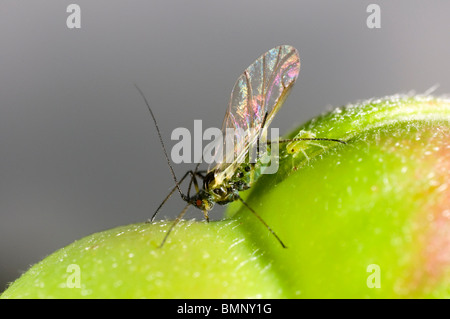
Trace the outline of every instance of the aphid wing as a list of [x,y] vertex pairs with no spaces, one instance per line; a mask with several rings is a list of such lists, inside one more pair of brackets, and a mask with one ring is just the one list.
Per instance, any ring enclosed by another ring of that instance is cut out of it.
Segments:
[[300,70],[300,60],[298,52],[294,47],[286,45],[284,46],[280,46],[278,52],[274,49],[267,52],[268,58],[265,59],[269,61],[269,67],[265,67],[272,71],[266,81],[266,88],[264,91],[264,115],[267,111],[268,114],[265,125],[265,127],[269,126],[275,115],[279,110],[283,104],[296,80],[298,77]]
[[[236,82],[232,91],[227,111],[223,122],[222,131],[224,137],[223,154],[221,159],[216,158],[217,163],[215,170],[226,175],[232,174],[238,165],[245,160],[250,146],[255,143],[261,131],[266,113],[267,117],[263,128],[268,127],[286,98],[290,89],[297,78],[300,70],[300,61],[298,52],[293,46],[283,45],[272,49],[261,56],[243,72]],[[234,137],[234,150],[227,149],[225,143]],[[226,129],[233,129],[233,136],[229,136]]]

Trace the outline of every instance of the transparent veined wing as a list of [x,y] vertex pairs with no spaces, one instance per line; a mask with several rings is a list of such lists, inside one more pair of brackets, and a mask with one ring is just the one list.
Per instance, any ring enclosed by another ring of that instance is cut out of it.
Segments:
[[[222,130],[224,145],[219,153],[220,158],[215,157],[217,165],[213,168],[216,172],[216,182],[220,183],[226,177],[232,175],[238,164],[243,162],[248,154],[250,146],[255,144],[262,129],[267,128],[282,105],[298,76],[300,69],[300,60],[298,52],[294,47],[287,45],[282,45],[269,50],[261,56],[243,72],[236,82],[232,91],[227,111],[223,123]],[[234,147],[231,149],[224,144],[234,138]]]

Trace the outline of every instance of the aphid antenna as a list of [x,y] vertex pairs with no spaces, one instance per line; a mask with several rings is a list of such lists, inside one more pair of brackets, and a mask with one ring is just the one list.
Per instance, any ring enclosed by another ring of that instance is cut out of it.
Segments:
[[[326,141],[337,142],[343,144],[347,144],[347,142],[338,139],[324,138],[294,138],[292,139],[284,139],[276,141],[278,143],[288,143],[298,141]],[[267,141],[268,146],[269,145],[276,142],[271,141]]]
[[[153,120],[163,151],[168,164],[170,170],[174,181],[176,185],[176,188],[182,197],[184,196],[179,186],[180,183],[178,182],[172,166],[166,149],[162,138],[160,130],[153,112],[151,108],[147,99],[142,91],[138,86],[136,83],[133,83],[136,88],[142,97],[146,105]],[[174,192],[170,192],[172,193],[167,197],[171,197],[169,196]]]
[[[136,88],[142,97],[146,105],[153,120],[162,148],[170,170],[174,181],[175,185],[171,191],[159,206],[152,216],[147,222],[153,222],[157,214],[161,208],[166,202],[173,194],[177,190],[184,201],[188,202],[188,203],[177,217],[168,230],[159,247],[160,248],[163,246],[173,229],[179,222],[185,214],[188,208],[191,204],[189,202],[189,195],[192,182],[193,180],[196,188],[198,188],[196,180],[196,176],[203,177],[198,169],[201,163],[200,161],[195,167],[194,171],[191,170],[185,173],[185,175],[178,181],[175,174],[172,166],[158,125],[156,119],[147,99],[142,91],[136,83],[133,83]],[[191,180],[189,186],[188,193],[187,197],[180,189],[180,184],[185,180],[188,175],[191,175]]]

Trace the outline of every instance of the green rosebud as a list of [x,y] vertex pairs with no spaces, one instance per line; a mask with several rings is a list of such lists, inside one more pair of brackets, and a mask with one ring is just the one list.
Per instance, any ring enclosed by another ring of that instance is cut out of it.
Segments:
[[347,141],[346,145],[320,141],[295,143],[288,149],[280,147],[280,166],[277,174],[261,176],[251,189],[241,193],[249,205],[258,213],[286,244],[285,250],[264,225],[240,203],[232,203],[225,220],[207,223],[203,221],[182,221],[175,228],[162,248],[158,248],[171,222],[144,223],[120,227],[88,236],[57,251],[29,269],[2,294],[2,298],[394,298],[450,298],[450,100],[419,96],[394,96],[339,108],[312,120],[292,132],[288,138],[301,134],[323,138],[333,138]]

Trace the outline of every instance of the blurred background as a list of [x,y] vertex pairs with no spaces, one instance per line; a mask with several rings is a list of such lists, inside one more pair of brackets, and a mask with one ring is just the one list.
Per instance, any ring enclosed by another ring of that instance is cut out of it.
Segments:
[[[243,70],[264,52],[279,44],[291,44],[299,50],[302,64],[300,76],[285,105],[271,124],[285,134],[303,122],[335,106],[373,97],[412,92],[422,93],[438,84],[435,95],[450,93],[450,1],[379,0],[375,1],[287,1],[283,0],[261,1],[91,1],[71,0],[23,1],[3,0],[0,6],[0,291],[32,265],[53,252],[84,236],[121,225],[146,221],[165,196],[173,183],[150,116],[133,83],[137,83],[145,93],[153,109],[169,151],[174,144],[170,139],[171,131],[179,126],[192,130],[194,118],[203,120],[203,129],[221,126],[232,87]],[[73,2],[81,8],[81,29],[67,28],[67,8]],[[162,210],[159,218],[173,218],[184,205],[176,194]],[[379,4],[381,28],[369,28],[367,6],[372,3]],[[193,167],[188,164],[173,167],[179,176]],[[201,212],[191,208],[186,218],[203,218]],[[224,210],[218,209],[211,212],[211,219],[219,219]]]

